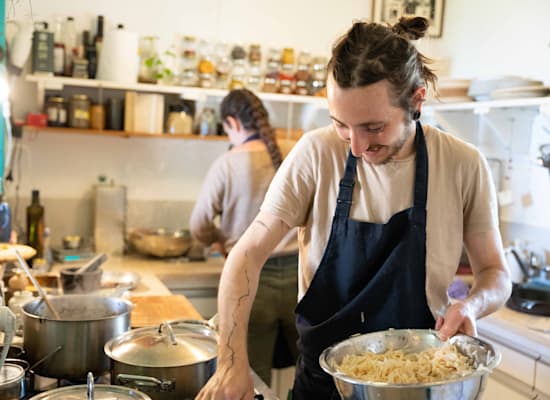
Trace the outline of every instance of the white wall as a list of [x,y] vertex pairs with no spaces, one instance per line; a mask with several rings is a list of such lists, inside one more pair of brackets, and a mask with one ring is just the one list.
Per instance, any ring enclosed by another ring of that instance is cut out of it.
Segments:
[[[167,48],[178,35],[189,34],[217,41],[246,44],[253,42],[261,43],[264,53],[270,47],[290,46],[328,57],[332,42],[348,28],[353,20],[370,16],[370,2],[365,0],[345,0],[337,2],[330,0],[204,0],[200,1],[178,0],[145,1],[141,0],[31,0],[33,17],[37,20],[72,15],[81,29],[95,30],[95,19],[98,14],[105,15],[108,29],[118,23],[142,34],[160,36],[160,50]],[[26,204],[32,188],[40,188],[46,203],[55,199],[72,199],[82,208],[81,199],[88,199],[97,175],[103,173],[128,186],[129,201],[192,201],[196,196],[207,169],[214,158],[226,149],[226,143],[219,143],[154,139],[129,139],[58,134],[26,135],[23,141],[23,155],[16,176],[21,178],[19,188],[22,206]],[[550,31],[548,23],[550,0],[525,0],[521,2],[509,0],[446,0],[442,39],[423,39],[419,46],[429,56],[448,60],[450,74],[456,77],[469,78],[482,75],[519,74],[550,82]],[[15,88],[15,113],[18,118],[37,107],[34,86],[20,79]],[[12,2],[7,2],[7,18],[27,18],[30,14],[29,1]],[[541,187],[550,183],[538,172],[531,187]],[[49,220],[55,235],[69,234],[62,225],[55,229],[57,221]],[[550,226],[550,211],[545,211],[538,226]],[[15,198],[15,183],[8,185],[8,196]],[[521,210],[507,214],[519,218],[523,215]],[[531,189],[518,188],[518,194]],[[543,200],[538,198],[534,203],[541,204]],[[531,190],[535,196],[541,191]],[[537,215],[531,208],[530,215]]]

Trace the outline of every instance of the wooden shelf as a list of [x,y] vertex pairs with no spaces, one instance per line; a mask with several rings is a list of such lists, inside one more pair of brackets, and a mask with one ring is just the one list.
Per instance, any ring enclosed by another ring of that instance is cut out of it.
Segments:
[[[60,127],[45,127],[25,125],[23,131],[31,134],[52,133],[57,133],[79,135],[97,135],[117,137],[128,138],[136,137],[141,138],[179,139],[188,140],[213,141],[228,141],[228,137],[224,135],[222,136],[202,136],[195,134],[172,134],[166,133],[154,134],[139,132],[131,132],[112,130],[103,130],[87,129]],[[277,138],[281,138],[293,140],[298,140],[304,132],[300,129],[292,129],[288,130],[284,128],[275,128],[275,134]]]
[[118,137],[129,138],[133,137],[148,138],[175,139],[212,141],[226,141],[228,140],[227,136],[203,136],[192,134],[172,134],[164,133],[154,134],[139,132],[131,132],[112,130],[78,129],[80,128],[52,127],[48,127],[30,126],[26,125],[23,131],[30,133],[57,133],[81,135],[97,135]]

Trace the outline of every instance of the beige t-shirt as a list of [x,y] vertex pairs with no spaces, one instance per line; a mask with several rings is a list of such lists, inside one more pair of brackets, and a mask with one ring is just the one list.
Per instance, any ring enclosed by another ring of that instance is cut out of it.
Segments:
[[[434,316],[440,315],[448,304],[446,289],[453,279],[459,262],[465,232],[484,232],[498,229],[496,196],[489,169],[485,159],[477,149],[455,137],[429,126],[423,125],[427,145],[429,164],[427,210],[426,277],[426,289],[428,304]],[[300,249],[300,262],[299,299],[303,296],[310,284],[325,250],[335,210],[339,182],[342,177],[350,145],[338,136],[331,125],[308,133],[303,136],[285,160],[273,180],[261,209],[278,217],[292,227],[299,226],[298,238]],[[350,217],[357,220],[375,223],[385,223],[396,213],[412,206],[416,154],[405,159],[391,161],[382,165],[369,164],[362,159],[357,160],[356,180]]]
[[[222,239],[226,252],[231,249],[249,226],[258,213],[266,192],[275,172],[270,156],[265,146],[259,144],[250,150],[228,151],[215,160],[211,166],[206,176],[202,187],[193,209],[190,220],[190,228],[192,235],[204,244],[209,245]],[[295,228],[283,239],[273,254],[288,254],[297,253],[298,247]],[[287,155],[295,142],[281,139],[278,143],[283,157]]]

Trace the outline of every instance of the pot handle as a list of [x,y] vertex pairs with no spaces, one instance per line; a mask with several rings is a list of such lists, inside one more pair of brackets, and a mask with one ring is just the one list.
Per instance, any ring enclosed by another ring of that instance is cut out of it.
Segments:
[[138,389],[141,387],[155,387],[162,392],[175,391],[175,380],[161,380],[157,378],[153,377],[137,375],[125,374],[118,374],[116,378],[117,383],[124,386],[128,386],[128,384],[136,385]]

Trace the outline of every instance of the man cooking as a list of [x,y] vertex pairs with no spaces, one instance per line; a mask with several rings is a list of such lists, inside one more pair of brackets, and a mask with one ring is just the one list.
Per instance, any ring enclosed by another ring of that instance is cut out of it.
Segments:
[[[511,286],[499,235],[496,197],[487,163],[478,150],[456,138],[433,127],[421,124],[419,120],[428,85],[435,85],[436,77],[427,64],[429,60],[417,51],[411,41],[423,37],[429,26],[426,18],[402,18],[393,27],[358,21],[334,46],[328,67],[327,94],[332,125],[304,135],[283,163],[274,178],[257,217],[230,253],[222,274],[219,293],[220,335],[217,371],[196,399],[252,399],[254,395],[246,348],[248,318],[257,287],[261,267],[281,238],[293,227],[299,227],[300,259],[299,302],[296,309],[300,356],[297,363],[293,394],[293,400],[337,399],[338,395],[331,377],[320,369],[318,357],[325,348],[352,335],[394,328],[436,328],[443,341],[459,332],[476,335],[476,319],[495,311],[510,296]],[[474,275],[474,284],[466,299],[450,304],[446,290],[455,274],[464,243]]]

